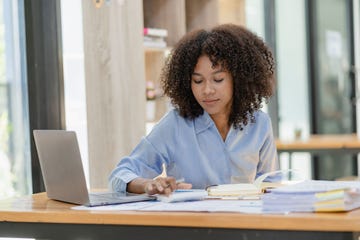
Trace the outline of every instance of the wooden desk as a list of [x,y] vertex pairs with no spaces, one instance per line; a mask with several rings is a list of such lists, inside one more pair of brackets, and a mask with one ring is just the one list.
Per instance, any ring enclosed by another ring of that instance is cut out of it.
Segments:
[[[285,141],[287,140],[276,140],[276,143],[278,154],[285,153],[289,153],[289,168],[292,168],[292,154],[296,152],[308,152],[312,154],[330,153],[331,154],[335,153],[342,154],[356,154],[360,153],[360,140],[356,134],[342,134],[340,135],[311,135],[308,139],[304,140],[303,139],[297,140]],[[318,179],[319,174],[319,170],[315,161],[313,172],[313,178]],[[355,161],[354,163],[355,175],[358,175],[357,170],[357,165]]]
[[7,237],[28,237],[52,239],[130,239],[134,240],[141,239],[210,239],[268,239],[289,239],[294,240],[301,239],[312,240],[325,239],[329,240],[350,239],[358,239],[360,228],[360,210],[344,213],[324,213],[320,214],[304,213],[281,215],[268,214],[210,213],[175,212],[152,212],[118,211],[111,212],[101,211],[89,211],[71,210],[72,205],[47,199],[46,194],[42,193],[31,196],[0,201],[0,236]]
[[304,140],[276,140],[276,145],[279,153],[286,152],[307,152],[312,153],[333,152],[356,153],[356,154],[360,152],[360,140],[356,134],[343,134],[339,135],[311,135],[308,139]]

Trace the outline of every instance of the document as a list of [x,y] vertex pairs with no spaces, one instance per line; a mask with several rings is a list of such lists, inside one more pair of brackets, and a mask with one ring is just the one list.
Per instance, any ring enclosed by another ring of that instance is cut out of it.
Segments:
[[77,210],[100,211],[163,211],[179,212],[183,211],[190,212],[227,212],[250,213],[262,213],[262,208],[260,200],[247,200],[249,201],[241,200],[204,200],[200,201],[195,201],[177,202],[169,203],[158,201],[151,201],[131,203],[94,207],[76,206],[71,209]]
[[349,211],[360,207],[360,181],[331,181],[309,180],[296,184],[277,188],[270,190],[270,193],[266,194],[262,197],[263,203],[263,212],[329,212]]

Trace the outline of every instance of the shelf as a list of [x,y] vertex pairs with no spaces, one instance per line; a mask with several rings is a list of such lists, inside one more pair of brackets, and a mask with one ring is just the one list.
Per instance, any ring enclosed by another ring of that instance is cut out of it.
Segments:
[[[231,22],[236,24],[245,25],[245,0],[157,0],[143,0],[144,28],[150,28],[167,29],[168,35],[165,39],[167,46],[173,46],[189,31],[199,28],[210,28],[218,24]],[[155,87],[160,87],[160,80],[161,70],[164,65],[166,58],[172,47],[161,48],[145,47],[144,46],[145,62],[145,69],[146,81],[150,81],[154,83]],[[155,117],[153,121],[157,122],[169,109],[169,100],[165,97],[155,99]]]
[[163,53],[167,54],[166,53],[171,51],[171,47],[160,48],[150,47],[144,47],[145,54],[146,53]]

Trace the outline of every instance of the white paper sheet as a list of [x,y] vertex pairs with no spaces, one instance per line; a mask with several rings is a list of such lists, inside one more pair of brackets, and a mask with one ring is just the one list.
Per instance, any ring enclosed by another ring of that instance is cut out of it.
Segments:
[[76,206],[71,209],[78,210],[103,211],[170,211],[177,212],[181,211],[188,212],[229,212],[252,213],[262,213],[261,201],[257,200],[253,201],[243,200],[205,200],[201,201],[191,201],[183,202],[167,203],[156,201],[150,201],[133,203],[113,205],[94,207]]

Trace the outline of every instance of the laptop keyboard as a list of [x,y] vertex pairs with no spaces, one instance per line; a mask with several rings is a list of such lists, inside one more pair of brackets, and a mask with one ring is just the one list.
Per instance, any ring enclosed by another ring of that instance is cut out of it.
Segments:
[[124,198],[127,196],[121,193],[92,193],[90,194],[89,195],[90,201],[97,201],[95,202],[106,200],[115,200],[120,198]]

